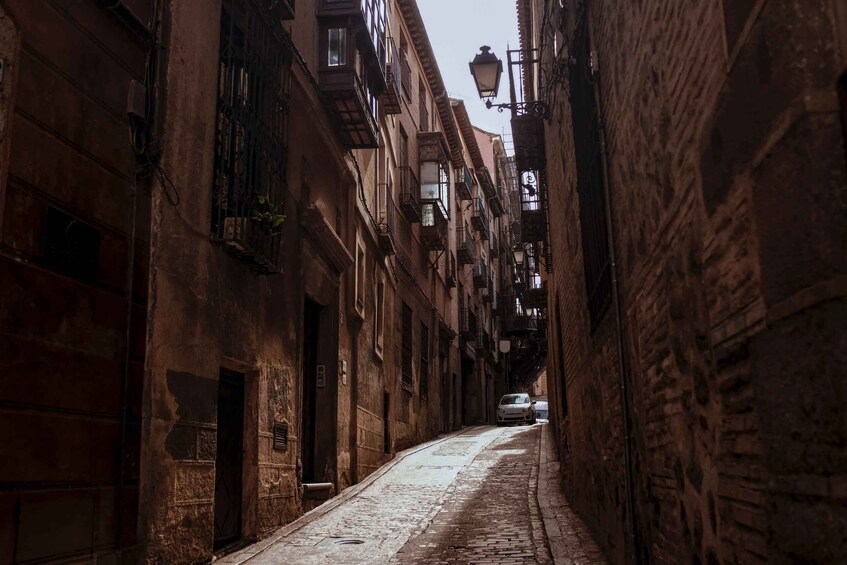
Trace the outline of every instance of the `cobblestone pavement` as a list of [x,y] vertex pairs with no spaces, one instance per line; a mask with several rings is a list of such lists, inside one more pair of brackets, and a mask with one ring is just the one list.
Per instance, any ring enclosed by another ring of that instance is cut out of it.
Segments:
[[[359,490],[345,496],[333,507],[331,502],[280,531],[277,535],[218,561],[227,564],[392,563],[553,563],[536,495],[539,483],[539,453],[543,426],[502,428],[486,427],[469,428],[406,455]],[[594,548],[586,552],[574,526],[567,525],[552,530],[556,548],[572,551],[577,560],[554,559],[556,563],[594,563]],[[549,473],[544,473],[542,495],[549,490]],[[549,514],[551,505],[545,501],[542,505]]]

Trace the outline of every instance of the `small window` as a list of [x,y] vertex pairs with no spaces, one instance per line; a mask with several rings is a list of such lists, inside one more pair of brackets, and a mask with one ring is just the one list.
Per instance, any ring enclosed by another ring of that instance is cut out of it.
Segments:
[[327,59],[327,65],[330,67],[338,67],[347,65],[347,28],[328,28]]
[[101,235],[99,230],[93,226],[51,206],[47,210],[45,219],[42,262],[47,267],[71,277],[84,281],[91,281],[95,279],[98,272],[101,241]]
[[365,312],[365,295],[366,273],[366,259],[365,248],[360,236],[358,233],[356,238],[355,279],[355,311],[363,320]]

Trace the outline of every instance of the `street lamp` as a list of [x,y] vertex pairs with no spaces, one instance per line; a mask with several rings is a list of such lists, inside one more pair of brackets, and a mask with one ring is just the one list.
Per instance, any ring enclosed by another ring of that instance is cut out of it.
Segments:
[[481,99],[486,99],[486,104],[490,109],[491,105],[490,99],[496,97],[499,89],[499,84],[503,69],[502,61],[493,54],[489,46],[481,46],[480,51],[469,64],[470,71],[474,79],[477,90]]
[[480,51],[469,64],[470,71],[473,77],[480,98],[485,100],[485,106],[489,109],[497,107],[499,113],[507,109],[511,110],[513,118],[520,114],[533,116],[537,118],[549,118],[549,108],[545,101],[537,100],[517,102],[515,94],[515,83],[512,69],[513,65],[520,67],[526,64],[534,64],[540,62],[537,49],[521,50],[507,50],[510,85],[510,103],[500,104],[493,104],[491,99],[497,96],[500,80],[503,70],[503,63],[491,51],[490,46],[481,46]]
[[515,259],[516,264],[522,266],[524,262],[525,254],[526,252],[523,246],[519,245],[514,248],[513,252]]

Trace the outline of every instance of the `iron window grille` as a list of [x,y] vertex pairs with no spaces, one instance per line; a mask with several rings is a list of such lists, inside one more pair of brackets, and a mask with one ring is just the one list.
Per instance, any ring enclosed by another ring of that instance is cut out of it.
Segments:
[[280,272],[287,171],[287,141],[290,77],[292,54],[289,38],[277,19],[273,18],[263,2],[225,0],[222,7],[217,98],[217,111],[211,227],[212,238],[222,244],[226,249],[250,264],[253,271],[265,274]]
[[419,388],[419,393],[421,398],[428,398],[429,359],[430,355],[429,349],[430,345],[429,335],[429,331],[426,325],[421,324],[420,347],[420,365]]
[[412,343],[412,309],[403,302],[402,307],[401,329],[402,333],[401,337],[402,347],[402,363],[401,367],[402,383],[408,390],[413,391],[413,387],[412,364],[413,360]]
[[592,74],[590,39],[587,30],[587,18],[583,16],[580,20],[574,39],[576,61],[570,75],[572,122],[580,208],[580,219],[587,300],[592,330],[596,329],[603,315],[607,311],[612,299],[612,288],[603,178],[600,131],[595,94],[595,84]]

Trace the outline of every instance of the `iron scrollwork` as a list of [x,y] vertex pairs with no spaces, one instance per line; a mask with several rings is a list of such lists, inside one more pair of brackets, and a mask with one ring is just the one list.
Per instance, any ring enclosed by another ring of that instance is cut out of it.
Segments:
[[507,109],[511,111],[515,111],[518,115],[529,115],[546,120],[549,119],[550,110],[548,104],[542,101],[535,101],[497,104],[493,104],[489,99],[485,104],[488,109],[495,108],[501,113]]

